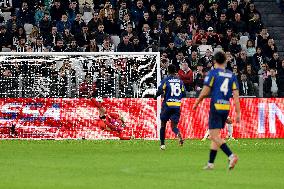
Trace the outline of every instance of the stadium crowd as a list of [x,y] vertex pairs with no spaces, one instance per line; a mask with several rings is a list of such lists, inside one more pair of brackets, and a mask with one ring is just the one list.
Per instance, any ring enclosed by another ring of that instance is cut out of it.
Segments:
[[[190,96],[196,96],[201,90],[205,76],[214,67],[212,59],[213,53],[221,49],[225,51],[229,61],[227,67],[236,74],[240,84],[240,95],[245,96],[276,97],[284,97],[284,62],[283,57],[279,57],[276,44],[261,20],[261,16],[254,4],[251,0],[230,1],[222,0],[112,0],[39,0],[19,1],[8,0],[1,7],[0,20],[1,24],[0,45],[3,52],[26,52],[140,52],[161,51],[161,70],[162,76],[166,75],[167,66],[171,63],[179,68],[178,74],[183,81]],[[14,77],[23,69],[9,69],[1,64],[1,80],[10,77]],[[93,76],[90,70],[86,69],[86,81],[92,83],[92,79],[87,78]],[[82,83],[78,85],[92,88],[93,84]],[[52,74],[44,76],[52,79]],[[7,13],[11,13],[7,19]],[[72,70],[66,74],[72,74]],[[46,66],[45,62],[42,67]]]

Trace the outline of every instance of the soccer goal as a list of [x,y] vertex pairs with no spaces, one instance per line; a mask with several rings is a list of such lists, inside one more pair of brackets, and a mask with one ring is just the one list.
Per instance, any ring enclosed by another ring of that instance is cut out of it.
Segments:
[[[131,122],[130,127],[126,132],[126,135],[132,135],[137,138],[154,139],[158,138],[157,124],[160,107],[160,99],[158,104],[152,99],[147,99],[155,94],[157,85],[161,82],[160,65],[160,54],[155,52],[136,52],[130,53],[106,52],[95,53],[75,52],[44,52],[26,53],[11,52],[7,53],[0,53],[1,71],[0,84],[0,124],[1,122],[0,131],[1,138],[65,138],[108,139],[117,138],[114,131],[107,132],[99,127],[97,122],[91,122],[98,118],[98,112],[95,108],[91,109],[91,100],[99,97],[104,99],[105,108],[113,109],[117,112],[124,114],[126,122]],[[155,118],[151,114],[155,114]]]

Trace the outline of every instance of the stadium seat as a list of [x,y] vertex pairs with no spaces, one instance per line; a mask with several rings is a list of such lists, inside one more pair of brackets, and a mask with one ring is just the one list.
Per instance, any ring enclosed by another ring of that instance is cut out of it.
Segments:
[[12,49],[8,48],[3,47],[2,50],[2,52],[11,52],[11,50]]
[[32,32],[33,26],[32,24],[25,24],[24,27],[25,30],[27,35],[28,35]]
[[86,23],[87,23],[93,18],[92,13],[93,12],[84,12],[83,19],[85,22]]
[[5,21],[6,23],[11,17],[11,12],[4,12],[2,13]]
[[121,40],[120,41],[120,37],[115,35],[116,36],[111,36],[112,45],[113,43],[115,48],[116,49]]
[[239,42],[240,46],[241,44],[242,49],[245,49],[247,44],[248,39],[249,40],[248,36],[241,36]]

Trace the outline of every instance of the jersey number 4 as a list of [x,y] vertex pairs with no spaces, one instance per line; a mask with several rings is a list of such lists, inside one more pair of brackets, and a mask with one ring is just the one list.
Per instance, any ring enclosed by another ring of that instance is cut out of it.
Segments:
[[220,91],[224,93],[225,97],[227,95],[229,88],[228,90],[229,80],[230,79],[226,78],[225,79],[220,87]]
[[181,92],[181,88],[180,83],[170,83],[171,89],[171,96],[180,96]]

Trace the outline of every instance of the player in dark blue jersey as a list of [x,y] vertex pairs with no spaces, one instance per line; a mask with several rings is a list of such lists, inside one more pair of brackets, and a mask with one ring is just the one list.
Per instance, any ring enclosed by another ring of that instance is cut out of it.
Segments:
[[209,159],[208,163],[205,167],[205,169],[214,169],[214,162],[219,148],[228,156],[229,160],[229,170],[233,169],[236,164],[238,160],[238,156],[232,152],[225,142],[220,136],[220,130],[224,128],[229,112],[230,108],[230,104],[229,99],[233,96],[236,107],[236,114],[237,112],[236,121],[239,122],[240,120],[240,107],[239,96],[238,83],[235,75],[230,71],[225,69],[226,65],[226,55],[222,52],[217,52],[214,56],[215,65],[215,69],[210,71],[208,75],[204,81],[204,86],[200,95],[198,99],[194,105],[193,109],[196,109],[198,105],[203,99],[209,95],[211,95],[211,100],[209,118],[209,133],[211,141],[211,146]]
[[171,124],[172,130],[176,135],[179,139],[180,146],[181,145],[183,145],[183,140],[178,128],[177,127],[179,121],[180,115],[180,110],[181,102],[182,98],[186,96],[185,89],[183,82],[176,76],[176,67],[172,64],[168,66],[168,73],[170,75],[166,78],[162,80],[157,92],[156,97],[160,96],[160,95],[164,94],[164,100],[163,100],[161,112],[160,117],[161,121],[160,136],[160,143],[161,141],[160,147],[163,151],[165,148],[165,135],[166,125],[167,121],[171,120]]

